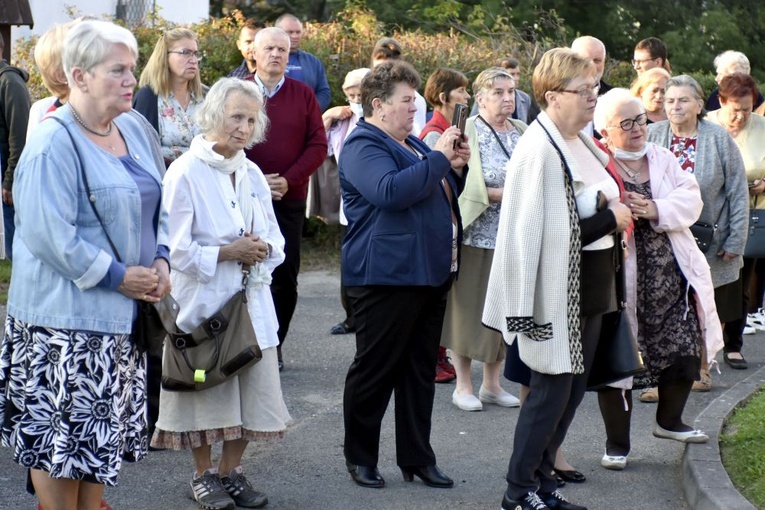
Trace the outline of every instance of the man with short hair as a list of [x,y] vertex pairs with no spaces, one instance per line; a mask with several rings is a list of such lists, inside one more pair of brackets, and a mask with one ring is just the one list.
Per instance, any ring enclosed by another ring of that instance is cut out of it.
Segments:
[[305,218],[307,190],[309,178],[323,162],[328,150],[326,135],[318,102],[314,93],[306,84],[285,76],[290,46],[290,37],[279,28],[271,27],[263,29],[256,34],[253,45],[257,68],[254,75],[254,80],[264,93],[267,113],[270,124],[265,141],[245,151],[248,158],[257,164],[264,174],[271,189],[275,215],[285,241],[285,261],[272,274],[271,291],[279,324],[278,334],[280,342],[278,349],[279,369],[283,368],[282,348],[297,301],[297,281],[300,265],[300,248],[303,223]]
[[[598,39],[588,35],[576,38],[571,44],[571,48],[580,58],[587,58],[591,60],[595,66],[596,70],[596,78],[599,88],[598,94],[599,96],[612,89],[613,87],[604,82],[602,78],[604,72],[606,59],[606,49],[604,44]],[[584,129],[584,131],[595,138],[600,139],[601,135],[595,131],[592,120]]]
[[2,168],[2,209],[3,213],[5,254],[8,259],[12,259],[12,246],[14,231],[14,212],[12,190],[15,168],[26,143],[26,134],[31,102],[26,83],[30,77],[26,71],[10,65],[1,56],[4,50],[4,39],[0,34],[0,168]]
[[243,61],[241,65],[230,72],[228,76],[242,79],[250,81],[254,81],[256,65],[253,46],[254,40],[257,32],[266,27],[263,23],[251,19],[247,19],[241,29],[236,44],[243,57]]
[[322,113],[329,107],[331,100],[331,93],[323,63],[313,54],[300,50],[300,45],[303,34],[303,26],[299,19],[291,14],[285,14],[276,19],[275,27],[280,28],[288,34],[290,41],[290,53],[286,73],[288,77],[305,83],[314,91]]

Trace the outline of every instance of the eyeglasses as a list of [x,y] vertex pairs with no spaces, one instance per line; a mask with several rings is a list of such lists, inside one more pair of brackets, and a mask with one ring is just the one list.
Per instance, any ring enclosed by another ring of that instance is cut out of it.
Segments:
[[189,61],[192,57],[200,61],[204,59],[205,55],[203,51],[184,49],[181,50],[169,51],[168,50],[168,54],[172,53],[180,55]]
[[633,67],[636,68],[643,65],[644,63],[652,61],[657,59],[658,57],[654,58],[644,59],[640,60],[634,59],[631,62]]
[[[642,126],[646,125],[648,120],[647,114],[643,113],[632,119],[626,119],[619,122],[618,126],[624,131],[631,131],[635,124]],[[616,127],[615,125],[610,127]]]
[[572,90],[562,89],[557,92],[562,92],[576,94],[583,98],[587,98],[594,95],[597,96],[600,89],[600,83],[595,85],[582,87],[576,90]]

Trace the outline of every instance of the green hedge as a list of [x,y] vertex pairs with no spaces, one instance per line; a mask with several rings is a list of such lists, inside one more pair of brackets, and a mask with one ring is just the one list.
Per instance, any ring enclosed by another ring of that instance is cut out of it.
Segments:
[[[530,77],[534,62],[549,48],[566,45],[564,31],[559,31],[558,39],[538,38],[532,43],[525,40],[518,31],[508,26],[500,33],[492,33],[487,28],[482,36],[451,31],[447,33],[430,34],[420,30],[409,31],[399,30],[387,31],[371,11],[362,7],[350,7],[338,14],[334,21],[325,23],[306,23],[302,48],[320,58],[325,64],[332,93],[332,104],[345,104],[341,86],[347,72],[358,67],[369,67],[373,45],[381,36],[393,36],[399,41],[405,52],[404,56],[421,74],[424,83],[429,75],[438,67],[449,67],[462,71],[472,81],[479,72],[503,57],[512,55],[520,61],[522,66],[521,89],[531,91]],[[199,36],[201,49],[207,54],[200,66],[202,81],[210,85],[241,63],[241,56],[235,45],[239,30],[245,20],[240,12],[236,11],[231,15],[223,18],[215,18],[190,26]],[[140,71],[153,50],[159,32],[174,25],[157,15],[147,18],[145,25],[130,27],[138,42],[140,54],[136,76],[140,75]],[[49,95],[35,69],[32,53],[36,38],[20,40],[14,45],[14,64],[30,71],[29,89],[34,100]],[[628,87],[635,74],[629,63],[612,60],[607,67],[605,78],[611,85]],[[715,86],[712,74],[694,73],[694,77],[699,80],[708,94]]]

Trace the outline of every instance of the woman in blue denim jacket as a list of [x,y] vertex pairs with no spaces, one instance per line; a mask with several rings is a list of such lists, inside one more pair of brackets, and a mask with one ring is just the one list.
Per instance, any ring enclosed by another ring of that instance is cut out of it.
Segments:
[[[144,128],[130,113],[138,45],[128,30],[103,21],[86,21],[71,29],[64,44],[63,64],[71,90],[68,104],[37,128],[20,159],[13,191],[17,211],[14,261],[4,338],[0,352],[0,434],[3,444],[14,448],[14,460],[28,469],[42,508],[71,509],[99,508],[105,485],[114,485],[123,458],[137,461],[147,453],[145,355],[137,350],[131,334],[138,301],[157,302],[170,288],[166,241],[166,216],[161,206],[161,178]],[[86,193],[83,177],[87,177],[90,193]]]

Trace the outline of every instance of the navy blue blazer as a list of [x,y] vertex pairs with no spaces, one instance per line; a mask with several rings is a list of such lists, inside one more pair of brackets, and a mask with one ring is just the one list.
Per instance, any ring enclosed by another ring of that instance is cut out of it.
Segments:
[[[339,160],[339,173],[348,229],[342,248],[342,270],[344,286],[386,285],[407,286],[440,286],[450,277],[453,233],[451,212],[454,211],[458,221],[458,246],[461,246],[462,230],[457,198],[464,182],[452,169],[448,159],[440,152],[432,151],[420,139],[408,135],[407,142],[424,156],[420,158],[400,145],[381,130],[362,119],[345,142]],[[453,199],[450,203],[441,182],[446,177]]]

